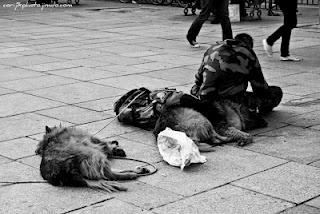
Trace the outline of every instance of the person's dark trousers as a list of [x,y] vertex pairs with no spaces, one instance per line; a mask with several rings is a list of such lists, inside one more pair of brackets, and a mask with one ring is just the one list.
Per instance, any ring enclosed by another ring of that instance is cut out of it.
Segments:
[[217,18],[220,20],[222,29],[223,39],[223,40],[227,39],[231,39],[233,38],[230,20],[229,19],[229,15],[228,10],[229,0],[201,0],[201,12],[193,22],[188,31],[187,36],[188,40],[195,40],[199,33],[201,29],[204,22],[209,18],[211,11],[215,8]]
[[282,99],[283,95],[282,89],[280,87],[276,86],[269,86],[268,90],[261,94],[257,95],[252,92],[246,92],[242,95],[231,98],[232,101],[242,104],[251,110],[255,110],[258,109],[258,112],[262,115],[264,115],[272,111],[275,107],[279,105]]
[[188,31],[187,36],[188,40],[193,40],[195,41],[205,21],[208,20],[209,17],[213,7],[213,0],[202,0],[200,1],[201,9],[200,13],[193,22]]
[[228,39],[232,39],[233,37],[231,25],[229,17],[229,12],[228,8],[229,4],[229,0],[212,0],[213,2],[213,7],[216,8],[216,16],[219,21],[220,19],[220,23],[222,28],[222,32],[223,40]]
[[282,8],[282,10],[284,18],[284,24],[280,27],[272,34],[266,40],[268,44],[272,46],[280,37],[282,38],[280,51],[282,57],[286,57],[290,55],[289,52],[289,47],[292,29],[296,27],[297,23],[297,21],[296,8],[292,7],[293,8],[290,7],[286,8]]

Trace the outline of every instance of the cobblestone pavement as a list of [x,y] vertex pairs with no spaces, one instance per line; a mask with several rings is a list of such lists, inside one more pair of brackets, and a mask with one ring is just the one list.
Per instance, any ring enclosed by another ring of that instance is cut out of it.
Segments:
[[[80,0],[80,5],[69,8],[19,8],[15,10],[1,5],[0,18],[0,181],[42,181],[39,171],[40,158],[34,154],[35,148],[44,131],[45,125],[56,125],[77,126],[92,132],[99,130],[113,117],[112,104],[118,96],[133,88],[143,86],[150,88],[174,87],[188,92],[204,52],[209,45],[221,39],[221,29],[219,25],[205,24],[198,39],[202,46],[199,50],[190,48],[185,39],[186,32],[195,16],[183,16],[182,8],[144,4],[122,4],[116,1],[98,1]],[[294,30],[291,45],[292,53],[305,59],[299,63],[279,62],[279,52],[269,59],[262,51],[261,41],[281,23],[281,17],[263,17],[262,21],[249,21],[233,24],[234,33],[249,32],[255,39],[255,49],[260,59],[266,78],[270,85],[280,85],[284,91],[284,100],[267,119],[270,127],[253,131],[255,143],[242,148],[231,145],[216,148],[215,152],[205,154],[208,163],[188,168],[184,171],[167,165],[161,159],[151,133],[137,128],[120,125],[116,121],[99,133],[99,137],[117,139],[127,152],[128,156],[155,163],[159,169],[156,174],[125,183],[129,191],[110,194],[84,188],[66,188],[56,187],[43,183],[0,186],[0,213],[166,213],[204,213],[257,214],[266,213],[315,214],[320,212],[320,29],[317,23],[317,9],[303,8],[299,17],[300,27]],[[123,167],[134,167],[136,163],[116,162]],[[274,48],[279,50],[279,43]]]

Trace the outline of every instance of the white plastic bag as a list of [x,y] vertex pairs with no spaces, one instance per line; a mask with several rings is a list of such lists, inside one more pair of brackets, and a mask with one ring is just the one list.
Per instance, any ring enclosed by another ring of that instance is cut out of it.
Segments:
[[206,163],[206,157],[201,155],[198,148],[194,142],[183,132],[173,130],[167,127],[164,131],[160,132],[157,139],[157,144],[161,155],[165,161],[169,164],[175,166],[179,166],[183,170],[185,166],[187,166],[193,163]]

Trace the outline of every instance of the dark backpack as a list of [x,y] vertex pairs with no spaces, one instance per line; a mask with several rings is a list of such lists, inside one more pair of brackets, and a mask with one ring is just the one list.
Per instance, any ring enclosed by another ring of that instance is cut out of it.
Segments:
[[114,111],[118,118],[119,122],[136,126],[141,128],[150,130],[154,128],[156,121],[161,113],[162,107],[166,100],[170,95],[176,91],[175,89],[168,89],[168,88],[151,91],[148,89],[143,87],[138,89],[134,89],[128,92],[119,98],[114,104]]

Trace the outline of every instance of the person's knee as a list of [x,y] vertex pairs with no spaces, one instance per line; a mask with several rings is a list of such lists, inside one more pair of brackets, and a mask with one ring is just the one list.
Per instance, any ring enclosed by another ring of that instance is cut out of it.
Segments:
[[273,101],[274,99],[274,105],[275,105],[274,107],[279,105],[279,104],[281,101],[283,96],[283,92],[281,88],[277,86],[269,86],[270,97]]

